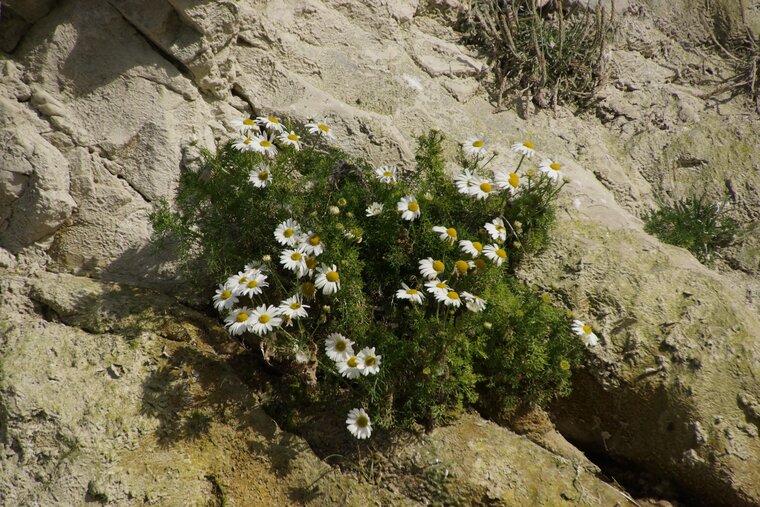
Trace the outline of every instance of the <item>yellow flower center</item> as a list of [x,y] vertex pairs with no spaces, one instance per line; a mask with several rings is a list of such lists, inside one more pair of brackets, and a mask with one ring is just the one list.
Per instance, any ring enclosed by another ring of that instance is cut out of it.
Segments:
[[392,172],[388,171],[385,171],[383,174],[383,176],[388,178],[392,176],[393,176]]
[[324,124],[318,124],[318,128],[322,131],[324,132],[328,132],[330,129],[330,127]]
[[477,268],[481,270],[485,269],[486,265],[485,261],[482,259],[476,259],[474,262]]
[[236,317],[236,321],[239,322],[243,322],[247,320],[249,316],[247,313],[243,312],[240,312]]
[[243,123],[244,125],[251,126],[255,125],[254,119],[248,118],[243,121]]
[[221,294],[221,299],[225,300],[231,297],[232,294],[230,290],[224,290]]
[[480,242],[472,242],[472,245],[474,249],[478,252],[482,252],[483,246]]
[[365,357],[364,362],[365,366],[366,366],[370,367],[375,365],[376,363],[376,357],[372,356],[367,356],[369,357]]
[[506,228],[504,226],[500,225],[495,225],[496,230],[499,232],[506,231]]
[[347,347],[347,345],[345,341],[340,340],[335,343],[334,347],[336,351],[341,352],[345,351]]
[[270,316],[266,314],[263,314],[258,317],[258,321],[263,324],[265,324],[269,322],[270,320]]
[[447,228],[446,232],[449,237],[452,238],[456,238],[457,236],[457,232],[455,228]]
[[310,237],[308,241],[310,245],[315,246],[319,245],[321,241],[321,239],[319,235],[314,235]]
[[299,303],[291,303],[288,307],[292,310],[297,310],[301,308],[303,306]]
[[406,292],[409,295],[414,295],[418,294],[418,291],[415,289],[407,289]]
[[442,289],[447,289],[448,287],[446,283],[442,282],[438,282],[436,285],[437,288]]
[[248,288],[254,288],[258,286],[258,282],[254,279],[255,280],[251,280],[247,285]]
[[339,281],[339,276],[338,272],[334,271],[331,271],[326,274],[326,278],[329,282],[334,283]]
[[288,238],[292,237],[295,232],[292,228],[286,228],[283,232],[283,236],[286,238]]
[[268,116],[268,121],[271,123],[279,124],[280,122],[278,118],[276,117],[270,116],[269,118]]
[[475,140],[472,144],[472,146],[476,148],[480,148],[484,146],[484,141],[482,140]]
[[298,135],[294,134],[290,134],[286,137],[291,141],[295,141],[294,142],[299,140],[300,139]]
[[359,416],[356,420],[356,425],[361,428],[366,428],[369,424],[369,419],[365,416],[361,415],[363,416]]
[[293,252],[291,255],[291,260],[296,261],[300,261],[302,258],[302,254],[298,252]]
[[532,142],[526,141],[528,142],[524,142],[523,145],[524,147],[530,149],[534,149],[534,145]]
[[419,204],[413,201],[408,203],[408,210],[416,213],[419,209]]
[[501,259],[505,259],[507,256],[507,255],[504,249],[497,249],[495,252],[497,256],[501,258]]
[[261,140],[260,142],[260,146],[264,148],[267,148],[272,146],[271,142],[267,140]]
[[582,328],[583,333],[586,334],[591,334],[593,331],[591,327],[587,325],[584,325]]
[[453,291],[449,291],[447,295],[448,298],[452,300],[457,300],[459,299],[459,295],[457,292]]
[[570,363],[566,359],[562,359],[560,362],[560,367],[561,369],[566,371],[570,369]]
[[248,278],[244,276],[239,279],[239,284],[243,284],[247,283],[248,279]]
[[456,268],[458,272],[463,274],[467,272],[469,267],[468,263],[463,260],[459,260],[455,262],[455,268]]
[[261,171],[258,175],[259,180],[266,181],[269,177],[269,173],[265,171]]
[[311,282],[305,282],[302,286],[302,292],[308,297],[313,297],[315,293],[315,285]]
[[561,166],[558,163],[554,162],[549,165],[550,168],[556,171],[559,171]]
[[308,257],[305,262],[308,269],[315,269],[317,261],[318,260],[314,257]]
[[517,188],[519,184],[519,176],[515,173],[510,173],[509,178],[509,183],[513,188]]
[[251,140],[250,138],[246,137],[243,142],[243,143],[247,145],[250,144]]
[[492,190],[492,186],[491,184],[487,182],[484,182],[480,184],[480,190],[486,193],[490,193]]
[[437,260],[432,263],[432,267],[435,272],[442,273],[445,269],[445,265],[442,261],[438,260]]
[[356,368],[358,365],[358,361],[357,357],[353,356],[347,360],[347,365],[352,368]]

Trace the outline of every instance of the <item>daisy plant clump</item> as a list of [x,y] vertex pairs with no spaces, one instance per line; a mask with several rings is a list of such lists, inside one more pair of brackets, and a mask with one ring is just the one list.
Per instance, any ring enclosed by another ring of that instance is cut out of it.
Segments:
[[454,177],[444,172],[443,135],[435,131],[419,138],[415,166],[406,168],[389,160],[377,165],[353,158],[339,148],[352,140],[337,137],[327,122],[314,121],[303,128],[269,115],[235,120],[236,136],[213,153],[205,152],[201,170],[183,173],[175,204],[163,203],[152,215],[157,238],[171,239],[188,274],[202,289],[231,336],[261,352],[263,360],[280,372],[282,389],[273,389],[271,409],[295,429],[323,413],[345,414],[346,434],[366,440],[376,428],[431,428],[457,414],[463,408],[488,401],[500,414],[523,404],[543,403],[568,391],[571,368],[577,365],[583,344],[573,333],[565,311],[547,303],[512,277],[519,258],[544,246],[553,215],[552,202],[564,181],[532,164],[537,150],[527,141],[515,145],[515,167],[491,167],[493,157],[486,140],[475,137],[460,145],[461,172]]

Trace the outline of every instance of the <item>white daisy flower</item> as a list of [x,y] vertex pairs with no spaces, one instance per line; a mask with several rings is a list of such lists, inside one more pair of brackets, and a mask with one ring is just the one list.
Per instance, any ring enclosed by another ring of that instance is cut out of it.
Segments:
[[484,226],[486,230],[494,240],[503,242],[506,241],[506,236],[507,230],[502,219],[498,217],[491,222],[487,223]]
[[[261,261],[252,261],[244,266],[244,271],[251,274],[259,273],[263,273],[268,270],[267,266]],[[267,255],[262,256],[262,260],[266,262],[271,261],[271,256]]]
[[264,304],[255,309],[249,320],[249,330],[260,336],[262,336],[270,332],[282,324],[282,320],[279,316],[279,310],[273,305],[268,306]]
[[341,375],[350,379],[358,378],[363,374],[364,364],[356,355],[351,354],[348,358],[336,361],[336,365]]
[[472,179],[468,194],[475,197],[479,200],[485,199],[491,195],[497,193],[498,189],[492,181],[475,175]]
[[451,244],[457,241],[457,229],[450,227],[449,228],[442,226],[435,226],[431,229],[435,232],[439,233],[439,238],[443,241],[447,241]]
[[333,139],[336,138],[332,132],[332,128],[323,122],[314,122],[304,125],[310,133],[315,134]]
[[429,257],[419,261],[419,268],[421,273],[425,278],[430,279],[436,279],[441,274],[445,271],[445,266],[444,262]]
[[382,213],[384,208],[384,204],[376,202],[372,202],[366,209],[366,217],[378,216]]
[[284,246],[295,246],[298,241],[301,227],[297,222],[292,219],[288,219],[278,225],[274,232],[275,239],[280,244]]
[[351,434],[358,439],[365,439],[371,437],[372,428],[370,419],[364,409],[354,408],[348,414],[346,421],[347,427]]
[[281,144],[288,146],[292,146],[298,151],[301,147],[301,137],[291,130],[290,132],[283,132],[278,138]]
[[494,175],[494,180],[499,189],[507,190],[513,195],[517,192],[520,182],[519,175],[513,172],[497,171]]
[[260,125],[264,126],[264,128],[270,129],[279,133],[282,133],[284,130],[284,126],[281,122],[280,119],[274,116],[261,116],[257,117],[255,121]]
[[475,313],[478,313],[484,311],[486,307],[486,301],[480,297],[465,291],[461,293],[464,298],[467,309]]
[[396,183],[397,179],[397,168],[394,164],[394,166],[385,166],[377,168],[374,171],[376,178],[382,182],[390,184]]
[[397,298],[411,301],[412,303],[423,304],[424,294],[416,289],[411,288],[402,282],[402,289],[397,290],[396,295]]
[[324,245],[319,235],[310,231],[304,236],[304,242],[302,246],[309,255],[318,256],[324,251]]
[[300,287],[300,291],[303,295],[305,299],[314,301],[317,292],[316,287],[313,282],[309,281],[305,281]]
[[474,258],[476,258],[483,252],[483,247],[482,243],[478,242],[474,242],[467,240],[459,240],[459,246],[462,251],[470,255]]
[[248,276],[248,281],[244,285],[240,284],[238,291],[239,295],[251,297],[262,293],[264,287],[268,287],[267,277],[259,271],[255,271]]
[[475,267],[474,261],[468,261],[461,259],[454,262],[454,274],[458,276],[466,275],[469,270]]
[[359,360],[364,366],[362,373],[363,375],[367,376],[371,374],[378,374],[382,356],[375,354],[375,348],[364,347],[357,356]]
[[486,245],[484,248],[484,255],[498,266],[501,266],[503,262],[507,259],[507,253],[502,247],[497,244],[493,244],[491,245]]
[[310,256],[305,259],[307,269],[307,273],[311,278],[314,274],[315,270],[317,266],[317,258],[312,256]]
[[443,291],[436,293],[435,298],[440,302],[444,303],[445,306],[452,306],[456,308],[460,307],[462,303],[459,293],[453,290],[449,290],[447,291]]
[[329,295],[335,293],[340,289],[340,278],[337,270],[337,266],[333,264],[330,266],[323,264],[318,268],[318,274],[315,280],[315,284],[317,288],[322,289],[324,295]]
[[594,333],[592,328],[583,322],[579,320],[574,320],[572,324],[572,329],[575,334],[583,338],[586,346],[589,347],[593,347],[597,345],[599,340],[596,334]]
[[237,140],[231,146],[238,151],[245,152],[255,151],[255,143],[254,138],[247,135],[244,135],[236,139]]
[[236,274],[231,276],[226,280],[225,285],[226,286],[231,289],[234,295],[238,296],[248,283],[249,279],[253,272],[249,270],[244,270],[246,271],[241,271]]
[[257,166],[249,175],[249,181],[257,188],[264,188],[270,184],[272,180],[272,175],[268,165],[262,163]]
[[419,217],[421,213],[420,210],[419,205],[414,196],[404,196],[397,204],[397,210],[402,212],[402,219],[412,221]]
[[266,133],[263,134],[255,136],[254,135],[252,143],[253,147],[252,150],[262,154],[266,155],[271,158],[274,158],[278,152],[277,148],[273,142],[273,137],[270,139]]
[[243,134],[250,133],[248,132],[258,133],[260,129],[253,119],[247,116],[233,119],[231,122],[232,127],[237,131]]
[[278,308],[279,313],[291,320],[308,317],[307,309],[311,307],[308,305],[304,305],[300,296],[298,295],[294,295],[282,301]]
[[511,146],[511,150],[524,156],[531,158],[535,154],[534,145],[532,142],[527,141],[522,143],[516,143]]
[[563,174],[561,172],[561,164],[554,162],[550,159],[544,159],[539,165],[539,172],[546,175],[555,182],[562,178]]
[[470,156],[475,157],[479,157],[484,156],[487,152],[485,146],[485,140],[482,135],[480,136],[473,136],[467,139],[463,144],[462,148],[465,153]]
[[232,335],[239,335],[247,331],[254,311],[247,307],[242,307],[231,312],[225,319],[225,325],[228,329],[228,332]]
[[454,178],[454,182],[460,193],[470,195],[470,188],[474,180],[477,176],[468,169],[464,169],[461,173]]
[[226,284],[220,284],[213,299],[215,309],[220,312],[224,310],[229,310],[238,302],[238,298],[233,292],[231,288]]
[[326,338],[325,349],[326,355],[335,362],[344,361],[349,360],[347,359],[355,354],[352,347],[354,343],[343,335],[339,333],[332,333]]
[[435,279],[429,281],[424,284],[428,292],[434,296],[438,301],[440,295],[444,296],[448,293],[450,289],[446,281],[442,281],[439,279]]
[[280,263],[287,269],[296,273],[298,277],[304,276],[308,271],[306,263],[307,254],[302,246],[294,249],[285,249],[280,255]]

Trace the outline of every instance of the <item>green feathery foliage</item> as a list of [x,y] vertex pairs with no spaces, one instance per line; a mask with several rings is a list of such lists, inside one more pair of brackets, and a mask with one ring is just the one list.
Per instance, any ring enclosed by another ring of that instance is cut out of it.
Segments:
[[[266,311],[284,321],[273,329],[257,332],[252,327],[239,335],[247,343],[264,352],[264,360],[281,370],[284,379],[272,404],[285,423],[306,422],[318,406],[347,411],[363,406],[380,427],[429,428],[446,421],[482,397],[500,414],[520,404],[539,404],[569,392],[570,367],[579,365],[579,337],[572,335],[568,316],[513,279],[513,270],[523,256],[545,246],[554,214],[552,201],[563,185],[534,170],[515,169],[516,192],[495,191],[482,201],[461,192],[444,170],[441,133],[433,131],[419,138],[415,170],[387,169],[388,179],[370,165],[307,135],[302,149],[284,148],[271,160],[258,153],[236,151],[231,144],[220,146],[216,154],[205,152],[201,171],[183,173],[174,205],[162,203],[152,215],[157,240],[175,248],[186,274],[207,295],[221,282],[216,299],[241,291],[240,278],[266,277],[262,293],[238,297],[247,317]],[[319,255],[302,249],[308,272],[297,273],[285,268],[281,258],[286,247],[275,240],[274,230],[291,218],[302,233],[317,234],[325,251]],[[327,341],[336,332],[348,338],[356,351],[373,347],[380,360],[378,372],[351,378],[341,375],[340,364],[327,355]],[[419,261],[429,258],[441,262],[440,278],[449,284],[439,303],[426,287]],[[297,294],[308,308],[306,317],[290,319],[267,309]],[[460,163],[474,174],[493,180],[484,157],[462,157]],[[413,196],[420,215],[406,220],[396,206]],[[499,217],[504,222],[504,239],[494,239],[483,226]],[[333,270],[339,278],[340,287],[332,294],[320,285]],[[461,249],[460,240],[474,241],[483,252],[474,257]],[[440,226],[457,237],[444,241],[432,228]],[[421,305],[406,299],[416,290],[424,298]],[[262,184],[259,172],[267,172],[266,185],[258,189],[249,178]],[[373,202],[384,205],[380,213],[368,213]],[[225,319],[231,331],[237,317],[233,312]],[[235,308],[224,308],[222,318]]]
[[691,252],[703,263],[709,263],[718,249],[729,245],[733,239],[738,227],[737,223],[724,215],[724,203],[709,202],[704,195],[698,198],[693,195],[680,199],[672,205],[661,205],[660,209],[649,213],[644,216],[645,224],[645,231],[656,236],[666,243],[686,248]]

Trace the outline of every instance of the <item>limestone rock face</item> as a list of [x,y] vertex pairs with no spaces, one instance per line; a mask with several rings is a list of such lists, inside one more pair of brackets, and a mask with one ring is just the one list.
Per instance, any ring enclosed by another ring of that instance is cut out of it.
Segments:
[[[624,494],[533,443],[489,422],[470,416],[451,428],[437,431],[422,442],[387,457],[397,469],[409,471],[377,486],[333,469],[315,455],[303,439],[284,432],[260,409],[255,377],[240,378],[235,372],[250,356],[233,343],[221,327],[203,315],[178,304],[173,298],[146,290],[73,276],[38,272],[32,277],[2,268],[0,282],[0,434],[2,444],[0,490],[3,505],[79,505],[90,501],[108,505],[336,505],[363,506],[369,498],[381,505],[425,505],[421,490],[407,486],[431,480],[427,499],[471,506],[486,497],[505,505],[523,505],[536,495],[553,505],[574,505],[572,499],[584,495],[584,505],[605,506],[626,500]],[[438,477],[422,474],[418,470],[437,471]]]
[[[132,306],[145,296],[134,287],[174,287],[171,261],[149,247],[149,213],[157,199],[171,199],[181,171],[197,161],[198,151],[230,137],[229,119],[242,114],[270,112],[299,120],[324,119],[332,124],[343,148],[376,164],[392,163],[413,169],[415,136],[435,127],[447,134],[449,156],[471,134],[481,131],[500,154],[492,164],[507,168],[516,162],[508,148],[514,141],[533,140],[542,155],[560,162],[568,178],[552,247],[526,264],[519,276],[556,294],[599,331],[602,345],[589,352],[589,368],[577,374],[576,393],[553,412],[559,427],[570,439],[668,478],[693,496],[715,505],[760,505],[760,448],[758,442],[760,291],[756,222],[760,216],[757,118],[734,102],[712,100],[704,80],[731,75],[731,67],[722,56],[702,53],[694,43],[734,33],[740,19],[756,20],[756,5],[713,2],[715,9],[687,38],[684,20],[701,18],[699,9],[657,0],[618,11],[621,28],[608,54],[612,73],[592,114],[574,115],[568,110],[536,111],[528,97],[513,110],[494,110],[479,78],[486,62],[460,42],[451,25],[463,3],[453,0],[387,1],[288,0],[272,2],[156,0],[3,1],[0,24],[0,232],[1,283],[0,336],[4,360],[0,431],[4,453],[3,496],[12,490],[30,502],[80,504],[83,498],[117,504],[178,501],[181,506],[218,497],[220,490],[244,506],[262,498],[277,504],[309,486],[328,469],[296,438],[280,432],[252,401],[250,392],[218,358],[222,339],[210,340],[208,326],[181,317],[166,330],[134,331],[134,318],[119,308],[160,313],[176,305],[172,300],[151,295],[149,308]],[[732,215],[755,225],[728,256],[722,271],[706,269],[682,249],[666,247],[644,233],[639,217],[662,197],[695,189],[716,200],[727,194]],[[423,501],[329,473],[318,484],[317,503],[359,503],[370,494],[389,503]],[[522,502],[527,496],[455,472],[443,491],[457,495],[467,490],[502,503]],[[556,466],[557,493],[578,499],[565,481],[575,472],[567,463]],[[493,461],[501,478],[530,490],[529,482],[501,461]],[[459,448],[454,440],[414,448],[422,457]],[[228,407],[246,423],[236,427],[209,407]],[[476,432],[497,430],[472,419],[458,426]],[[217,375],[234,388],[228,393],[211,392]],[[589,483],[604,506],[616,495]],[[527,450],[507,432],[489,437]],[[292,461],[294,470],[275,477],[268,470]],[[455,428],[435,433],[442,442],[462,431]],[[264,477],[246,491],[240,477]],[[196,427],[208,429],[198,441],[191,438]],[[9,365],[34,364],[23,371]]]

